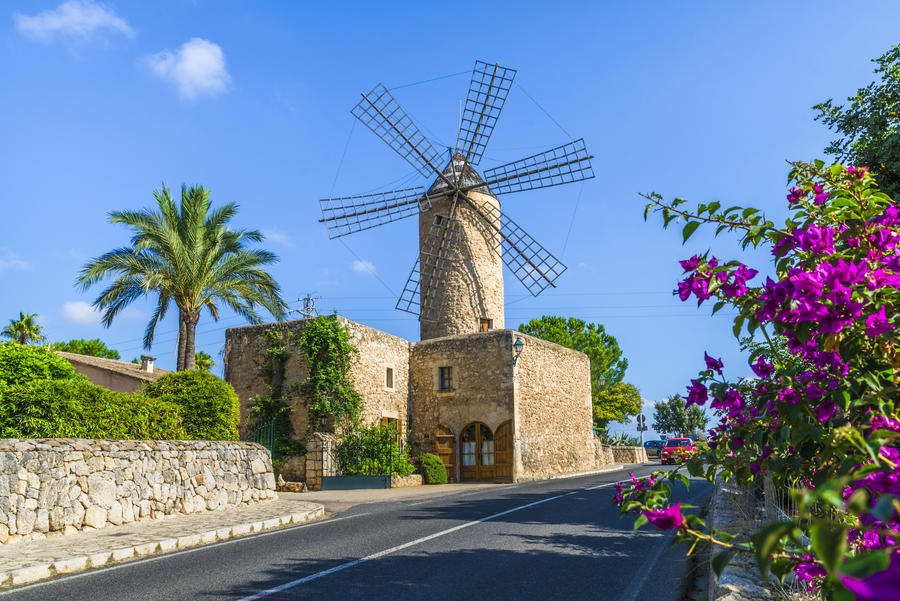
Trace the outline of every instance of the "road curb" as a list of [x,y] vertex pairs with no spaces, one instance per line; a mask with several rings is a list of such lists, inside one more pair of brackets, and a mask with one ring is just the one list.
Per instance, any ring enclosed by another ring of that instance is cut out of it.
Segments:
[[257,521],[236,524],[207,531],[133,545],[87,555],[68,557],[50,562],[44,562],[10,570],[0,569],[0,590],[33,583],[50,578],[136,559],[173,552],[248,535],[318,520],[325,516],[324,505],[315,504],[315,508]]

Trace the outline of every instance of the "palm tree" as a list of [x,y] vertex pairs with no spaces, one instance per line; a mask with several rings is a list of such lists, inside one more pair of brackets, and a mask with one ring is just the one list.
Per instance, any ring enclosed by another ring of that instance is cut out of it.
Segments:
[[28,314],[20,311],[18,320],[11,319],[9,325],[4,328],[1,334],[5,337],[16,341],[21,344],[26,344],[30,342],[40,343],[45,339],[42,326],[36,323],[37,314]]
[[146,349],[151,348],[157,323],[164,317],[172,302],[179,310],[177,370],[193,369],[195,365],[195,331],[201,311],[205,308],[216,321],[220,315],[217,303],[222,303],[254,324],[262,321],[255,308],[260,305],[278,319],[284,317],[286,306],[280,295],[280,287],[262,267],[278,261],[274,254],[265,250],[244,248],[246,243],[263,241],[263,235],[257,230],[232,230],[226,225],[237,212],[237,204],[231,203],[212,210],[208,190],[200,186],[182,187],[180,209],[173,201],[164,183],[162,189],[154,193],[158,206],[157,210],[115,211],[109,213],[110,223],[125,223],[133,232],[130,246],[113,250],[85,264],[76,281],[84,290],[107,277],[117,278],[94,300],[94,306],[103,311],[102,323],[108,328],[121,310],[140,297],[155,293],[157,297],[156,307],[145,331],[143,342]]
[[211,368],[215,366],[215,362],[209,354],[204,351],[200,351],[195,354],[195,369],[201,370],[210,371]]

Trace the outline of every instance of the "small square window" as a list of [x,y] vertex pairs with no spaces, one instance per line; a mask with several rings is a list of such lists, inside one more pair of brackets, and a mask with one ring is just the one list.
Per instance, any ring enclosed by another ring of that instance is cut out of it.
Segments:
[[479,332],[486,332],[492,329],[493,325],[492,323],[492,319],[485,318],[481,318],[479,325]]
[[439,376],[438,389],[446,391],[453,390],[452,367],[439,367]]
[[441,215],[435,215],[433,223],[434,226],[443,226],[443,221],[444,223],[445,216]]
[[394,371],[392,367],[386,367],[385,376],[385,387],[390,389],[394,389]]

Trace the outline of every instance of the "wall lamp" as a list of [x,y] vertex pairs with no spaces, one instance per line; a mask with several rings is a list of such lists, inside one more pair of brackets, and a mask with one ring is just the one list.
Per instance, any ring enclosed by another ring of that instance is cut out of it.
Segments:
[[517,337],[515,342],[513,345],[513,349],[512,364],[515,366],[518,358],[521,354],[524,348],[525,344],[523,340],[519,337]]

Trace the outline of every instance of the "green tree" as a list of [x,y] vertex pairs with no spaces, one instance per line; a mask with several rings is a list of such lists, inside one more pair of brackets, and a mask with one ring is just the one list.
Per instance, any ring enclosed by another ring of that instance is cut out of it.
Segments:
[[665,401],[655,403],[654,416],[652,427],[657,433],[684,437],[700,433],[705,429],[708,422],[708,417],[703,409],[695,404],[685,408],[686,403],[684,398],[677,394],[671,396]]
[[182,187],[180,208],[173,200],[164,184],[161,190],[154,193],[157,203],[157,210],[116,211],[109,213],[110,223],[123,223],[133,231],[131,246],[115,249],[86,264],[78,276],[77,284],[86,289],[108,277],[116,278],[95,300],[94,306],[104,311],[102,322],[108,328],[120,311],[138,298],[155,293],[157,304],[144,335],[144,348],[151,349],[157,323],[164,317],[172,302],[179,310],[177,370],[193,369],[195,365],[195,331],[202,310],[206,309],[215,321],[219,316],[219,302],[253,323],[261,322],[255,307],[262,306],[279,320],[285,313],[286,305],[280,295],[280,288],[264,267],[278,261],[273,253],[259,249],[246,249],[245,244],[263,241],[263,235],[257,230],[232,230],[227,224],[237,212],[237,204],[230,203],[212,210],[208,190],[200,186]]
[[623,381],[628,364],[615,338],[606,332],[604,326],[599,324],[589,324],[580,319],[554,316],[542,316],[519,326],[518,331],[585,353],[590,360],[593,414],[596,428],[605,428],[612,421],[624,421],[640,412],[641,408],[640,394],[637,388]]
[[204,351],[200,351],[195,353],[195,368],[199,370],[210,371],[211,368],[215,366],[215,363],[210,355]]
[[848,98],[849,105],[835,105],[832,98],[812,107],[819,112],[815,120],[821,120],[828,128],[841,136],[827,145],[826,152],[835,156],[843,163],[869,167],[878,177],[879,188],[893,198],[900,196],[900,46],[893,46],[890,50],[873,61],[877,66],[873,73],[880,76],[880,81],[873,81],[863,88],[858,89],[856,95]]
[[84,355],[112,359],[120,359],[120,355],[118,351],[107,347],[100,339],[84,340],[86,339],[75,339],[65,342],[56,342],[50,346],[54,350]]
[[37,314],[28,314],[20,311],[19,320],[11,319],[10,324],[3,329],[2,336],[10,339],[22,344],[28,344],[29,342],[40,343],[45,339],[42,326],[36,323]]

